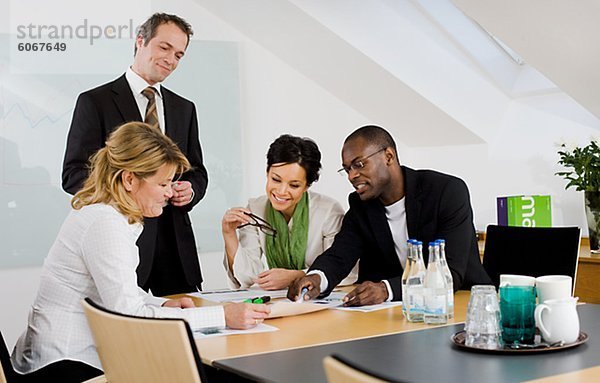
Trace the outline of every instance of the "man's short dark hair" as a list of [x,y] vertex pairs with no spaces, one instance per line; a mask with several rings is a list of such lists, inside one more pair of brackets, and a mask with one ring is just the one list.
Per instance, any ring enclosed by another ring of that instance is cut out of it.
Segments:
[[[190,39],[193,34],[192,26],[186,21],[178,16],[164,13],[155,13],[141,25],[138,27],[136,37],[141,36],[144,41],[144,46],[146,46],[152,38],[156,35],[158,27],[163,24],[172,23],[181,29],[188,37],[186,48],[189,44]],[[134,44],[134,57],[137,52],[137,44]]]
[[397,150],[395,142],[393,138],[388,131],[381,127],[373,125],[368,125],[359,128],[352,133],[345,139],[344,144],[354,139],[361,138],[373,145],[378,147],[382,149],[385,148],[392,148],[396,155],[397,160],[398,158]]
[[307,185],[309,186],[314,182],[318,180],[321,167],[321,154],[317,145],[314,141],[308,138],[304,138],[293,136],[288,134],[284,134],[279,137],[271,144],[267,153],[267,172],[275,164],[281,163],[288,164],[297,163],[305,170],[306,174]]

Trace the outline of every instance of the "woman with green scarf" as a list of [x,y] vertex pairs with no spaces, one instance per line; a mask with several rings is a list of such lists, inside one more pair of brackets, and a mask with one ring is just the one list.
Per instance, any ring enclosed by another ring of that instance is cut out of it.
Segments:
[[[284,289],[295,279],[301,277],[316,257],[330,247],[341,225],[344,212],[339,203],[331,198],[308,190],[312,183],[318,180],[321,167],[321,154],[315,142],[309,139],[283,134],[270,145],[267,155],[267,174],[266,195],[256,198],[250,199],[247,208],[235,207],[227,210],[222,219],[222,232],[225,244],[225,252],[224,265],[232,287],[248,287],[255,284],[266,290]],[[350,284],[357,279],[354,271],[344,282]]]

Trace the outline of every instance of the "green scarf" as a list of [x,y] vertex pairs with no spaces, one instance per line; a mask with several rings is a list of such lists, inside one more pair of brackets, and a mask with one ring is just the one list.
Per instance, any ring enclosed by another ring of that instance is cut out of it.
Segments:
[[308,195],[305,191],[296,207],[292,217],[293,223],[292,229],[290,234],[288,225],[282,213],[274,209],[269,201],[266,208],[266,220],[274,227],[277,232],[276,236],[266,236],[266,257],[269,268],[280,268],[296,270],[302,270],[304,267],[308,238],[308,216],[309,212],[308,205]]

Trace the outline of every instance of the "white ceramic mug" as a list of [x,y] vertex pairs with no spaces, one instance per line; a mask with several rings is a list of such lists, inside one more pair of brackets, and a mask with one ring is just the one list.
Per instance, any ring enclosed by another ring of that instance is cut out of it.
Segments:
[[547,276],[542,276],[535,279],[535,283],[538,296],[538,302],[543,303],[548,300],[555,299],[571,298],[572,286],[572,279],[570,276],[562,275],[545,275]]
[[499,287],[507,286],[535,286],[535,278],[530,276],[521,275],[505,274],[500,274],[500,282]]
[[547,300],[543,303],[537,305],[534,315],[537,327],[539,328],[543,338],[546,342],[553,343],[561,341],[567,344],[575,342],[578,339],[580,327],[578,314],[576,308],[577,298],[570,297],[568,298]]

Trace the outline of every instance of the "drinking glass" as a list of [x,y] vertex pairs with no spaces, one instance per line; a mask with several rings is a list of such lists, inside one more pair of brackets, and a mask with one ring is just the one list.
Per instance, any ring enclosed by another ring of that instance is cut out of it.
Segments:
[[494,286],[488,285],[476,285],[471,288],[471,295],[468,305],[465,326],[466,337],[465,342],[465,346],[487,349],[495,349],[502,348],[502,331],[500,323],[500,311],[497,294]]
[[502,321],[502,338],[505,344],[533,344],[535,335],[535,324],[534,313],[536,302],[536,291],[534,286],[504,286],[500,288],[500,305]]

